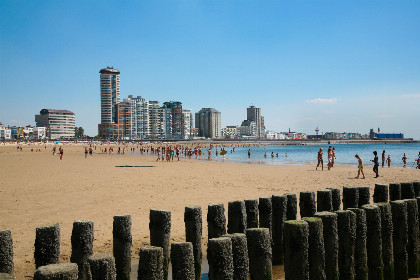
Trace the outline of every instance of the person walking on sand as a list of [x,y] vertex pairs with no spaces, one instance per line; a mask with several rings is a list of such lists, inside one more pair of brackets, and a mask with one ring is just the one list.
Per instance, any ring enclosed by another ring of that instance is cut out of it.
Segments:
[[387,158],[388,159],[386,159],[388,167],[389,169],[391,164],[391,159],[389,154]]
[[64,152],[62,147],[60,147],[59,150],[60,160],[62,160],[63,154]]
[[374,163],[373,170],[374,171],[376,175],[375,178],[378,178],[379,177],[378,170],[379,165],[379,161],[377,153],[377,151],[375,151],[373,152],[374,156],[374,159],[370,161],[372,161]]
[[408,158],[407,159],[405,152],[402,158],[403,165],[404,169],[406,167],[406,163]]
[[363,176],[362,180],[363,179],[365,179],[365,176],[363,170],[363,164],[362,160],[358,154],[355,155],[355,156],[358,160],[358,172],[357,177],[354,178],[359,178],[360,174],[361,172]]
[[335,147],[333,147],[332,150],[332,160],[331,167],[334,167],[334,163],[336,158]]
[[382,169],[384,167],[385,161],[385,150],[383,150],[382,155]]
[[88,150],[86,146],[85,148],[85,152],[84,150],[85,156],[85,158],[87,158]]
[[317,168],[321,165],[323,171],[323,152],[321,147],[318,153],[318,157],[317,160],[318,158],[318,163],[316,169],[317,171]]

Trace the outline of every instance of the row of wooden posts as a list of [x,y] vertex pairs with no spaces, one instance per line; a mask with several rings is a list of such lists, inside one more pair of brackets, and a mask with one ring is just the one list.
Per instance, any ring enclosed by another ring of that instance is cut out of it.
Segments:
[[[335,188],[319,190],[315,192],[299,192],[299,207],[301,220],[297,220],[297,195],[292,193],[282,195],[228,203],[228,224],[226,220],[224,204],[209,204],[207,213],[208,233],[207,257],[209,265],[209,280],[226,280],[260,280],[272,279],[272,265],[284,265],[286,280],[315,279],[325,280],[406,279],[420,276],[420,235],[419,226],[420,182],[375,184],[373,199],[374,204],[370,204],[370,187],[343,187],[342,191]],[[69,263],[59,263],[60,249],[60,224],[37,227],[34,256],[36,268],[34,280],[68,279],[95,280],[130,279],[131,267],[132,226],[131,215],[113,217],[113,254],[93,254],[94,226],[93,221],[74,221],[71,239],[72,252]],[[186,242],[170,243],[171,221],[171,211],[150,210],[150,245],[139,249],[138,280],[168,280],[168,264],[172,262],[172,280],[201,280],[202,250],[201,246],[202,232],[202,211],[200,206],[186,206],[184,215]],[[1,230],[0,235],[0,279],[14,279],[13,244],[11,230]]]

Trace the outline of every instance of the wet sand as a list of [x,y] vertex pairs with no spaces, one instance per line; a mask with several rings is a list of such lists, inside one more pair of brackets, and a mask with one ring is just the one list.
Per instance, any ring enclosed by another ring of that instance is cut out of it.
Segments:
[[[31,147],[24,145],[22,152],[16,152],[16,145],[4,146],[0,145],[0,229],[12,229],[14,244],[15,275],[17,279],[31,279],[35,270],[33,255],[34,249],[35,227],[60,222],[61,232],[61,262],[69,262],[71,245],[70,239],[73,221],[81,219],[93,220],[95,224],[94,252],[112,253],[112,224],[114,215],[131,214],[133,223],[132,230],[133,237],[132,262],[138,263],[138,248],[149,243],[148,217],[150,208],[172,210],[172,224],[171,241],[181,241],[185,240],[183,216],[185,205],[200,205],[203,210],[203,253],[205,257],[207,238],[207,205],[211,203],[224,203],[226,211],[228,201],[249,199],[294,192],[313,190],[329,187],[341,187],[346,185],[361,186],[370,186],[372,191],[375,183],[384,183],[420,180],[420,171],[414,169],[392,168],[380,168],[380,178],[375,179],[370,165],[365,165],[366,180],[354,179],[357,172],[356,167],[336,166],[330,171],[315,171],[315,165],[299,166],[281,166],[238,164],[227,164],[202,160],[189,160],[183,159],[179,162],[156,162],[155,157],[139,156],[94,154],[85,159],[83,146],[64,146],[64,156],[62,161],[51,153],[52,146],[33,146],[34,149],[41,148],[42,152],[30,152]],[[152,167],[115,167],[124,165],[135,166],[154,166]],[[284,276],[275,276],[274,279],[282,279]]]

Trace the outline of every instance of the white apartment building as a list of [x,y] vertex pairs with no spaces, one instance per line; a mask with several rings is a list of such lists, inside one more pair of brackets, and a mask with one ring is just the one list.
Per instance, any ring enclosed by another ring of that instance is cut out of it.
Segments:
[[132,137],[138,139],[145,139],[149,137],[150,124],[149,119],[150,119],[149,110],[149,101],[139,96],[135,98],[130,94],[127,99],[126,97],[124,100],[125,103],[129,103],[131,108],[131,123]]
[[183,127],[184,133],[183,131],[184,139],[192,139],[193,137],[192,133],[193,123],[193,114],[191,109],[182,109],[183,119]]
[[7,127],[3,126],[0,126],[0,140],[11,140],[11,129]]
[[162,114],[162,107],[160,106],[158,101],[149,101],[149,138],[156,139],[161,138],[162,136],[163,131],[162,124],[163,119]]
[[46,136],[52,139],[67,138],[71,138],[75,136],[75,115],[73,112],[66,110],[42,109],[39,115],[35,115],[36,127],[47,127],[50,134]]

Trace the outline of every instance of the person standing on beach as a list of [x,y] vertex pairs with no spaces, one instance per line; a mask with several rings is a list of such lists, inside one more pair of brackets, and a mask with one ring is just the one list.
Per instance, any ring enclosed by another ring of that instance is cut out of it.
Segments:
[[382,155],[382,169],[384,167],[385,161],[385,150],[383,150]]
[[374,163],[373,170],[374,171],[376,175],[375,178],[378,178],[379,177],[378,170],[379,165],[379,161],[377,153],[377,151],[375,151],[373,152],[374,156],[374,159],[370,161],[372,161]]
[[60,160],[62,160],[63,154],[64,152],[62,147],[60,147],[59,150]]
[[389,154],[386,160],[388,165],[388,168],[390,168],[391,163],[391,159]]
[[363,164],[362,160],[358,154],[355,155],[355,156],[358,160],[358,172],[357,177],[354,178],[359,178],[360,174],[361,172],[363,176],[362,180],[363,179],[365,179],[365,176],[363,170]]
[[407,159],[405,152],[402,158],[403,164],[404,169],[406,166],[406,162],[408,158]]
[[56,150],[56,146],[54,146],[52,150],[52,155],[55,155]]
[[332,150],[332,163],[331,167],[335,166],[334,165],[335,160],[336,158],[335,147],[333,147]]
[[332,148],[330,145],[327,153],[328,161],[327,167],[328,165],[328,170],[330,170],[332,166]]
[[251,150],[249,148],[248,153],[248,158],[252,157],[251,156]]
[[88,150],[86,146],[85,148],[85,152],[84,150],[85,156],[85,158],[87,158]]
[[317,160],[318,158],[318,163],[316,169],[317,171],[317,168],[321,165],[323,171],[323,152],[321,147],[318,153],[318,157]]

